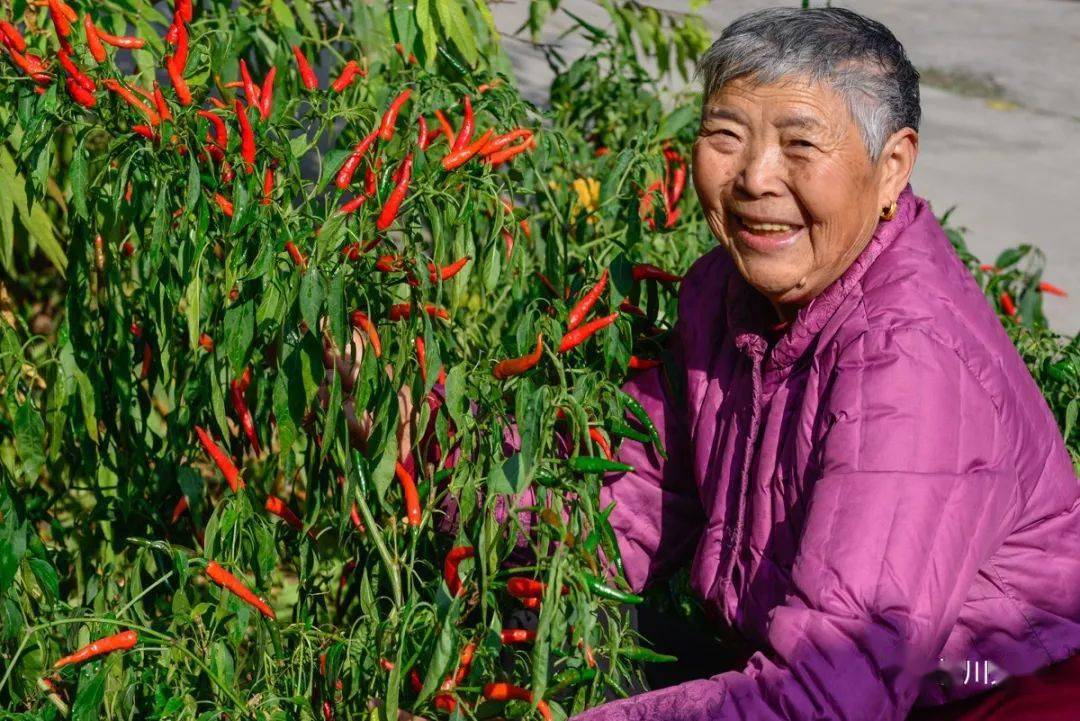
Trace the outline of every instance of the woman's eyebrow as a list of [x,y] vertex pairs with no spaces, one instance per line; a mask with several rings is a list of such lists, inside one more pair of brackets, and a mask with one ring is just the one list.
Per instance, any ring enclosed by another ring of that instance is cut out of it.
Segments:
[[706,119],[724,119],[739,123],[746,125],[748,122],[744,114],[740,111],[721,106],[711,106],[705,105],[703,114]]
[[794,114],[785,116],[778,119],[774,124],[776,128],[782,128],[795,127],[810,130],[821,128],[823,124],[819,119],[813,116],[805,114]]

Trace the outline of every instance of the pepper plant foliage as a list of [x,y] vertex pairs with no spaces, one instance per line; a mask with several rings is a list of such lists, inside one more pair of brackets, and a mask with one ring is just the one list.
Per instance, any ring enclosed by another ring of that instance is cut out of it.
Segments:
[[[598,495],[606,453],[626,437],[652,443],[656,433],[619,388],[633,368],[664,360],[676,288],[640,264],[681,272],[714,242],[690,198],[682,197],[697,100],[685,93],[666,109],[632,47],[652,17],[635,4],[612,5],[614,33],[582,23],[596,50],[569,66],[558,61],[549,113],[521,99],[483,3],[352,4],[346,11],[319,4],[198,2],[189,20],[164,17],[144,2],[74,3],[70,58],[94,85],[92,108],[79,104],[61,65],[51,9],[16,0],[10,20],[27,38],[22,55],[42,57],[49,82],[36,83],[5,55],[0,71],[0,221],[6,273],[0,298],[0,707],[26,719],[62,718],[393,718],[403,708],[430,718],[563,717],[634,688],[646,649],[628,626],[617,548]],[[1038,268],[1019,271],[1023,248],[979,276],[995,304],[1006,290],[1019,300],[1020,321],[1006,319],[1076,450],[1077,344],[1056,337],[1041,324]],[[466,95],[475,113],[474,138],[526,128],[535,143],[501,164],[475,157],[449,172],[442,166],[451,146],[435,111],[461,130]],[[610,279],[584,323],[615,313],[617,318],[573,349],[559,352],[569,312],[606,270]],[[129,630],[139,634],[135,646],[52,670],[57,660],[96,639]],[[93,61],[83,15],[101,29],[143,37],[143,49],[109,49],[105,62]],[[340,167],[407,88],[400,112],[339,189]],[[701,48],[696,20],[662,17],[681,31],[680,66]],[[533,352],[538,334],[543,348],[536,366],[500,380],[495,364]],[[193,97],[189,106],[176,85],[179,22],[190,47],[179,76]],[[111,87],[147,90],[141,102],[164,118],[157,124]],[[298,70],[293,45],[318,69],[317,88],[308,88]],[[364,72],[339,92],[330,86],[350,59]],[[222,448],[220,466],[210,458],[196,428]],[[521,624],[536,631],[519,642],[501,631]],[[244,86],[239,60],[262,87]],[[388,210],[401,186],[408,187],[397,212]],[[253,127],[245,141],[238,105]],[[244,587],[270,604],[244,601]],[[533,598],[523,578],[543,583]]]

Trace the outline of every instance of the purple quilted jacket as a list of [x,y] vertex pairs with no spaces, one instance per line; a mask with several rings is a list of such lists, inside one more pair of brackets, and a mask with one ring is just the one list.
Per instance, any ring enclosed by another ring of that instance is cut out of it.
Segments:
[[654,720],[902,719],[914,705],[934,705],[985,691],[993,684],[1070,657],[1080,649],[1080,486],[1050,409],[973,278],[961,263],[926,202],[906,187],[893,220],[880,223],[872,240],[847,271],[801,312],[774,346],[769,341],[770,306],[738,273],[725,250],[719,247],[696,262],[682,284],[675,351],[680,378],[664,379],[662,368],[641,373],[626,386],[657,422],[669,460],[636,442],[624,442],[618,459],[636,468],[606,485],[601,500],[618,502],[612,518],[630,583],[638,590],[689,558],[693,587],[720,620],[735,627],[759,649],[742,669],[600,706],[577,718]]

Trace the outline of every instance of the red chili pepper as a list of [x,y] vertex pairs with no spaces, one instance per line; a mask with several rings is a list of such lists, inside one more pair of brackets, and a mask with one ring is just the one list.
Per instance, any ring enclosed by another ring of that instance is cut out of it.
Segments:
[[351,321],[354,326],[360,328],[365,334],[371,344],[376,357],[381,357],[381,341],[375,325],[363,312],[356,310],[351,313]]
[[175,7],[176,13],[182,18],[184,22],[190,22],[193,18],[193,7],[192,0],[176,0]]
[[525,598],[521,599],[521,603],[524,608],[532,610],[538,610],[541,605],[541,598]]
[[420,115],[417,122],[418,126],[418,138],[417,142],[419,150],[426,150],[430,141],[428,135],[427,122],[423,115]]
[[682,280],[682,276],[673,274],[663,270],[654,265],[642,263],[636,264],[632,267],[632,278],[634,282],[639,282],[643,280],[656,280],[662,282],[678,282]]
[[613,456],[609,445],[606,438],[602,435],[598,429],[594,428],[589,428],[589,437],[593,440],[603,453],[608,460],[612,460]]
[[[391,321],[395,321],[407,319],[411,316],[412,306],[408,303],[400,303],[394,305],[389,309],[388,316]],[[444,309],[438,307],[430,303],[426,303],[425,310],[429,316],[436,317],[446,320],[450,320],[449,313]]]
[[215,202],[224,214],[228,217],[233,217],[234,213],[234,207],[231,201],[220,193],[215,193],[213,197]]
[[[256,456],[261,455],[258,437],[251,413],[246,403],[244,395],[247,384],[233,379],[230,384],[230,395],[232,404],[242,428]],[[244,372],[244,377],[250,379],[250,366]]]
[[1000,295],[1000,300],[1003,310],[1008,317],[1015,317],[1017,311],[1012,298],[1007,292],[1002,292]]
[[596,148],[594,152],[594,157],[598,158],[607,155],[610,151],[610,149],[604,146],[601,146]]
[[398,272],[402,269],[403,259],[399,256],[391,255],[387,254],[379,257],[376,261],[375,268],[381,272],[385,273]]
[[542,272],[536,271],[535,275],[550,292],[557,297],[560,295],[550,280]]
[[346,158],[338,172],[336,178],[336,184],[339,189],[347,189],[351,183],[356,170],[359,166],[365,154],[368,150],[376,141],[378,137],[378,132],[374,130],[358,143],[351,154]]
[[269,166],[264,170],[263,189],[263,193],[259,204],[266,205],[271,204],[271,196],[273,191],[275,180],[275,174],[273,166]]
[[1045,281],[1041,281],[1038,286],[1039,291],[1066,298],[1068,297],[1068,293],[1064,289]]
[[416,64],[417,60],[414,54],[410,52],[406,58],[403,47],[401,43],[395,43],[394,47],[397,53],[410,64]]
[[152,98],[157,111],[163,120],[169,120],[172,116],[166,101],[157,82],[155,80],[153,87],[153,94]]
[[519,628],[513,629],[503,629],[500,635],[503,645],[526,643],[530,643],[536,640],[536,631],[532,631]]
[[186,68],[189,52],[189,35],[186,26],[181,22],[174,20],[175,36],[175,49],[172,58],[172,62],[175,66],[177,75],[181,75]]
[[606,268],[602,273],[597,283],[586,293],[582,297],[569,313],[568,317],[567,330],[571,331],[578,327],[586,317],[602,294],[606,286],[608,274]]
[[379,136],[382,140],[387,141],[391,140],[394,133],[396,121],[401,108],[408,99],[411,94],[411,89],[407,88],[398,95],[391,103],[388,110],[384,114],[380,126]]
[[8,21],[0,20],[0,39],[5,45],[19,53],[24,53],[27,47],[24,37],[18,29]]
[[145,104],[131,92],[132,91],[115,79],[109,78],[103,81],[106,88],[120,96],[128,105],[137,110],[145,116],[151,125],[155,127],[160,125],[161,119],[157,112]]
[[416,669],[412,667],[409,674],[410,685],[414,693],[420,693],[423,687],[423,683]]
[[229,591],[270,619],[276,619],[275,613],[265,601],[257,596],[237,578],[222,567],[215,561],[210,561],[207,566],[207,576],[215,583]]
[[505,134],[494,137],[484,146],[480,149],[479,154],[485,157],[493,154],[504,149],[516,140],[523,138],[527,140],[533,137],[532,131],[524,128],[519,128]]
[[285,248],[291,257],[295,265],[303,271],[306,269],[306,260],[301,252],[295,244],[291,241],[286,241]]
[[314,90],[318,88],[318,79],[311,67],[306,57],[299,46],[293,45],[292,50],[296,60],[297,67],[304,85],[309,91]]
[[72,80],[84,90],[88,93],[93,93],[97,90],[97,86],[92,79],[83,72],[76,64],[71,62],[71,56],[62,48],[56,51],[56,57],[59,61],[60,65]]
[[202,348],[208,352],[212,352],[214,349],[214,342],[212,338],[206,333],[201,333],[199,340],[199,344]]
[[[365,176],[365,194],[369,196],[374,196],[377,191],[377,179],[376,172],[370,167],[366,169]],[[381,166],[381,156],[380,156],[376,165],[376,167]]]
[[560,353],[567,352],[583,342],[596,333],[606,327],[614,323],[619,317],[619,313],[614,313],[607,316],[593,320],[565,334],[562,339],[558,351]]
[[244,92],[246,102],[250,105],[261,108],[259,89],[257,85],[253,82],[244,59],[240,59],[239,64],[239,68],[242,80],[242,85]]
[[395,466],[395,473],[398,479],[401,484],[405,503],[407,523],[414,526],[418,526],[421,524],[422,514],[419,496],[415,482],[412,476],[404,466],[398,461]]
[[406,196],[411,177],[413,155],[409,152],[399,167],[399,178],[394,188],[391,192],[378,217],[376,224],[377,230],[384,231],[391,226],[397,215],[401,204]]
[[442,134],[446,137],[448,146],[452,149],[456,136],[452,126],[441,110],[436,110],[435,115],[439,123]]
[[71,23],[75,21],[61,9],[67,6],[57,0],[48,0],[49,13],[57,33],[60,38],[66,38],[70,36],[71,32]]
[[545,583],[526,577],[513,577],[508,580],[507,585],[507,590],[509,594],[519,599],[528,598],[538,598],[542,597],[545,587]]
[[253,131],[244,106],[239,100],[234,100],[234,108],[240,129],[241,141],[241,156],[244,161],[246,170],[249,175],[253,172],[253,165],[256,153],[256,146]]
[[[287,505],[283,500],[273,495],[269,495],[264,506],[266,511],[280,518],[291,527],[298,531],[303,531],[303,524],[301,520]],[[314,540],[316,537],[313,530],[310,528],[307,535]]]
[[631,370],[647,370],[662,365],[662,361],[657,359],[642,359],[635,355],[632,355],[629,360],[628,367]]
[[84,31],[88,47],[95,62],[99,64],[104,63],[107,59],[106,51],[101,41],[98,33],[89,14],[85,14],[83,18]]
[[[485,684],[483,688],[483,697],[488,700],[501,701],[518,700],[533,703],[533,694],[526,689],[503,682]],[[536,700],[536,706],[537,710],[545,721],[551,721],[552,715],[547,703],[542,700]]]
[[230,456],[223,451],[215,442],[210,434],[200,426],[194,426],[198,437],[205,451],[212,459],[224,476],[231,490],[235,493],[245,486],[239,471],[234,464]]
[[444,170],[451,171],[462,165],[476,155],[491,137],[493,131],[489,129],[484,135],[474,142],[457,150],[453,150],[446,155],[442,160],[442,166]]
[[444,579],[452,597],[459,595],[462,587],[458,567],[462,561],[475,555],[475,548],[471,546],[459,546],[451,549],[448,553],[444,561]]
[[422,384],[426,385],[427,380],[426,373],[426,353],[424,341],[422,336],[416,336],[415,343],[418,364],[421,376]]
[[151,127],[147,125],[134,125],[130,127],[132,131],[150,140],[156,140],[156,135]]
[[180,498],[174,507],[171,517],[171,524],[175,525],[181,516],[189,507],[186,496],[181,496]]
[[452,264],[437,269],[433,263],[428,262],[429,275],[431,282],[434,283],[439,279],[446,281],[452,278],[460,272],[471,259],[471,256],[464,256]]
[[56,661],[52,668],[57,669],[70,664],[80,663],[99,656],[120,650],[128,650],[134,647],[138,641],[137,631],[127,630],[116,634],[99,639],[81,648],[72,654]]
[[[368,198],[368,194],[359,194],[342,205],[339,209],[342,214],[350,214],[354,212],[365,203]],[[357,258],[350,258],[354,260]]]
[[332,85],[332,89],[337,93],[341,93],[351,85],[357,75],[362,73],[359,65],[353,60],[349,60],[343,68],[341,73]]
[[463,98],[463,103],[464,107],[462,124],[451,148],[452,151],[458,151],[469,145],[472,139],[472,135],[475,122],[475,118],[470,97],[466,94]]
[[[93,93],[81,86],[73,79],[69,77],[65,81],[65,86],[69,94],[75,102],[88,108],[96,106],[96,99]],[[151,138],[154,137],[151,130]]]
[[385,658],[380,658],[379,663],[382,668],[387,672],[392,671],[395,667],[394,663]]
[[647,314],[640,308],[632,303],[628,300],[624,299],[620,304],[619,309],[621,312],[625,312],[641,318],[647,318]]
[[511,159],[517,155],[529,149],[535,145],[534,139],[530,135],[524,142],[487,155],[486,159],[493,167],[498,165]]
[[496,365],[493,371],[494,377],[500,380],[519,375],[536,366],[541,358],[543,348],[542,343],[542,335],[538,333],[536,347],[532,352],[517,358],[508,359],[500,362]]
[[142,49],[145,45],[145,41],[141,38],[130,36],[118,36],[107,33],[99,28],[97,31],[98,38],[103,42],[118,48],[127,49]]
[[276,77],[276,66],[271,66],[264,78],[263,84],[260,91],[258,89],[259,101],[258,106],[260,115],[260,119],[265,120],[270,116],[272,110],[274,82]]

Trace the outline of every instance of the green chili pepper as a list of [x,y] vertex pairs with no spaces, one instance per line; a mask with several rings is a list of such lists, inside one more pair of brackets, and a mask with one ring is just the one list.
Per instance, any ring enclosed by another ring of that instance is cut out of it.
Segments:
[[604,550],[608,557],[614,564],[619,574],[625,577],[625,572],[622,557],[614,531],[610,524],[605,520],[602,527]]
[[590,473],[626,472],[633,471],[634,467],[630,465],[608,460],[602,457],[584,456],[575,456],[569,460],[569,464],[572,469],[579,472]]
[[1067,384],[1079,375],[1075,366],[1071,361],[1066,360],[1050,365],[1047,369],[1048,375],[1054,380],[1060,383]]
[[604,510],[601,514],[596,524],[582,545],[589,554],[594,554],[600,541],[601,534],[601,530],[609,517],[615,506],[614,500]]
[[621,603],[625,603],[634,605],[642,603],[645,600],[639,595],[614,589],[606,585],[598,578],[590,574],[583,574],[582,577],[586,586],[594,595]]
[[575,669],[566,669],[555,676],[553,685],[548,690],[544,696],[549,698],[568,688],[590,682],[596,678],[597,672],[594,668],[583,667]]
[[649,433],[656,447],[662,456],[666,459],[666,452],[665,452],[658,432],[647,412],[641,404],[630,395],[620,391],[625,401],[626,408],[646,429]]
[[624,649],[620,649],[620,653],[625,657],[633,661],[645,663],[670,663],[678,660],[676,656],[661,654],[650,649],[638,646],[634,646]]
[[555,478],[551,474],[544,472],[539,472],[534,475],[535,482],[544,487],[553,488],[558,486],[559,484]]
[[648,443],[653,439],[647,434],[639,431],[624,423],[616,421],[609,424],[609,429],[611,433],[643,443]]

